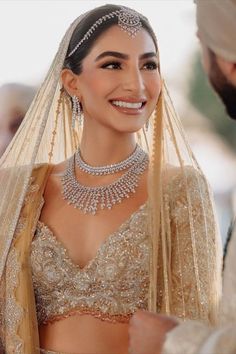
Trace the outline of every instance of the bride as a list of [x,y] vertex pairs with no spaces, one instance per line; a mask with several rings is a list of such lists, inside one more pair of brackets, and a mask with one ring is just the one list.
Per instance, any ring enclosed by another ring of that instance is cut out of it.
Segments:
[[127,354],[129,321],[136,309],[146,309],[175,315],[183,319],[190,318],[213,322],[217,315],[218,298],[220,293],[220,245],[208,185],[185,139],[181,125],[175,113],[164,83],[161,78],[159,56],[156,37],[147,19],[129,8],[113,5],[106,5],[95,9],[77,18],[66,33],[46,78],[33,102],[17,135],[1,159],[0,182],[0,270],[1,282],[0,290],[1,344],[3,352],[29,354],[40,353]]

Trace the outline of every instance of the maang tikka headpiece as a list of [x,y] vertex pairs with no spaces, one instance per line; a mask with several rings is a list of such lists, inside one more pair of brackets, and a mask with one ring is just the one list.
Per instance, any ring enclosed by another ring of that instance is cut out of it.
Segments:
[[125,7],[121,7],[121,9],[112,12],[99,18],[90,28],[86,33],[81,40],[73,49],[68,55],[68,57],[69,57],[74,54],[74,53],[82,44],[85,41],[89,38],[102,23],[115,17],[119,18],[118,19],[118,26],[129,35],[134,38],[138,32],[142,27],[141,19],[141,15],[134,10]]

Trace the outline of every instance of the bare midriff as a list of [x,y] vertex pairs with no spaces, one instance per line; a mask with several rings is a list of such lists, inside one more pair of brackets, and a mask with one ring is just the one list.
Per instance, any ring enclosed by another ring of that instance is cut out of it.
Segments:
[[128,330],[129,324],[117,322],[113,323],[95,318],[94,316],[88,315],[74,315],[69,317],[54,321],[50,323],[39,326],[40,344],[41,348],[57,352],[83,354],[128,354]]

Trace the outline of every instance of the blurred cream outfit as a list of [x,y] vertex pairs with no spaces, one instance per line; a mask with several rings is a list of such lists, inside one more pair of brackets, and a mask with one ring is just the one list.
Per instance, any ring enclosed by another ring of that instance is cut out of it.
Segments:
[[70,260],[66,250],[55,238],[51,230],[39,220],[44,201],[43,196],[46,183],[52,165],[64,160],[73,155],[80,143],[81,127],[77,126],[75,130],[71,127],[72,114],[70,102],[61,88],[60,75],[72,33],[85,14],[77,19],[70,27],[64,37],[47,76],[31,106],[17,134],[0,161],[0,315],[1,320],[0,339],[3,353],[35,354],[39,352],[38,324],[52,321],[75,314],[90,314],[105,321],[120,322],[127,322],[136,309],[140,308],[175,315],[181,318],[201,319],[205,323],[212,323],[216,320],[221,289],[220,273],[221,265],[221,247],[212,204],[212,196],[205,178],[200,169],[185,138],[182,126],[175,112],[164,83],[155,111],[150,119],[150,127],[147,133],[143,130],[137,133],[137,143],[150,154],[148,189],[149,195],[147,203],[138,210],[113,234],[103,243],[94,259],[85,268],[80,269]]
[[[220,308],[220,314],[217,327],[209,327],[199,322],[186,322],[167,334],[167,339],[164,346],[163,354],[181,354],[185,353],[192,354],[236,354],[236,277],[235,268],[236,246],[236,226],[234,226],[233,234],[229,243],[226,257],[223,286],[223,295]],[[229,61],[236,62],[236,0],[212,1],[195,0],[197,7],[197,23],[200,36],[205,45],[218,55]]]

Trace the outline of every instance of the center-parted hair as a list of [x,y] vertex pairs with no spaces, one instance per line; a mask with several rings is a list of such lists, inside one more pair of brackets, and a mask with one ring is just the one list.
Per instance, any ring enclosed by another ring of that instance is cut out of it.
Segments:
[[[118,10],[121,10],[121,6],[108,4],[94,9],[88,12],[85,16],[80,22],[76,28],[71,38],[71,39],[64,64],[64,68],[71,69],[75,74],[79,75],[82,71],[82,62],[84,58],[88,55],[96,41],[104,32],[113,26],[118,24],[118,17],[116,16],[105,21],[100,24],[88,39],[86,39],[72,55],[68,57],[69,54],[76,46],[82,39],[87,32],[94,24],[98,20],[104,16]],[[148,21],[144,16],[140,14],[140,19],[142,26],[149,34],[153,40],[157,52],[158,49],[156,37],[152,28]]]

